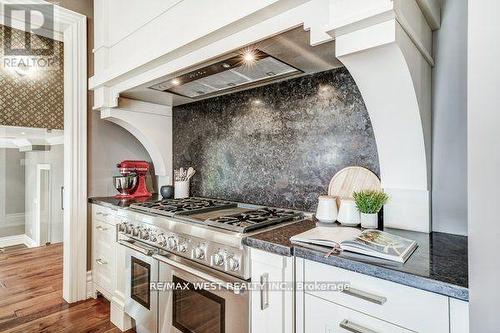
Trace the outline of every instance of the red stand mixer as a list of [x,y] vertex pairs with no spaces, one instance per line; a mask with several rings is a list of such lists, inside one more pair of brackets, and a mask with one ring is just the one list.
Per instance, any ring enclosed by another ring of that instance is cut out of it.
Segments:
[[121,198],[128,198],[149,197],[153,195],[148,191],[146,183],[146,176],[151,165],[145,161],[126,160],[116,165],[122,177],[114,177],[115,187],[120,193],[114,197]]

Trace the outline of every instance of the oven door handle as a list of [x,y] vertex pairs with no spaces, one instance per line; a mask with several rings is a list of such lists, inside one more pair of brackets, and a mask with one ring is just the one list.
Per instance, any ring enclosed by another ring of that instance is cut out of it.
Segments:
[[150,249],[137,245],[136,244],[129,241],[123,240],[119,240],[118,242],[119,244],[128,248],[139,252],[147,256],[152,256],[154,252],[152,249]]
[[237,295],[243,294],[244,290],[241,288],[239,288],[233,284],[235,282],[240,285],[247,283],[247,281],[241,280],[237,280],[233,282],[225,281],[210,274],[194,268],[169,258],[167,255],[161,255],[155,254],[151,257],[161,262],[179,269],[203,279],[212,283],[215,283],[227,290],[232,292]]

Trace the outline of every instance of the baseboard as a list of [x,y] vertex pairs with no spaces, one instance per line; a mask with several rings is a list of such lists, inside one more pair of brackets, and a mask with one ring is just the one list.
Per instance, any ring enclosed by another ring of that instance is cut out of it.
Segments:
[[34,240],[25,234],[24,236],[23,234],[24,238],[24,243],[27,247],[31,248],[32,247],[36,247],[38,246]]
[[23,245],[23,244],[28,247],[35,247],[36,245],[35,241],[25,234],[21,234],[23,235],[18,235],[3,237],[0,238],[0,247],[5,247],[19,245]]
[[96,298],[96,294],[93,283],[92,276],[92,271],[87,271],[86,282],[87,298]]
[[134,323],[132,318],[124,311],[124,304],[120,300],[113,298],[110,307],[110,321],[122,331],[122,332],[127,331],[134,327]]

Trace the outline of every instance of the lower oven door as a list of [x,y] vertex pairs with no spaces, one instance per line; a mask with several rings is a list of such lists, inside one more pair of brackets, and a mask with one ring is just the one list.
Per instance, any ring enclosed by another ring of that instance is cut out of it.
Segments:
[[151,250],[146,246],[136,242],[130,242],[120,241],[119,243],[126,247],[126,269],[125,274],[126,278],[125,299],[125,312],[134,319],[137,333],[158,333],[158,327],[157,322],[158,318],[158,293],[150,288],[151,283],[158,281],[158,261],[153,259]]
[[249,291],[233,290],[234,283],[241,284],[246,282],[216,271],[209,268],[171,254],[154,255],[159,262],[159,281],[168,288],[159,288],[159,333],[248,333],[250,325],[249,319],[250,303]]

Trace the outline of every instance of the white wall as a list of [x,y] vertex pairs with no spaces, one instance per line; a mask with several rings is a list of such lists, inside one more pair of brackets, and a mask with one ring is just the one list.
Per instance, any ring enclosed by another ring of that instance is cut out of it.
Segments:
[[25,177],[26,181],[25,202],[26,219],[25,234],[34,240],[35,209],[37,170],[37,164],[49,164],[51,169],[50,174],[51,222],[52,227],[51,240],[52,243],[62,242],[63,238],[63,214],[61,204],[61,188],[64,183],[64,145],[51,146],[50,151],[41,151],[25,152]]
[[24,218],[24,197],[25,183],[24,168],[23,164],[24,160],[24,153],[20,153],[18,149],[8,148],[0,148],[0,237],[4,237],[24,234],[25,223]]
[[467,0],[442,0],[442,17],[441,28],[434,32],[434,52],[435,66],[433,70],[433,137],[432,192],[433,230],[443,232],[466,235],[467,229],[467,86]]
[[151,162],[149,155],[140,142],[128,132],[119,126],[106,120],[100,119],[100,112],[95,111],[90,114],[89,123],[89,140],[88,169],[89,175],[88,192],[90,197],[97,196],[105,196],[114,195],[118,193],[114,187],[112,181],[112,177],[119,174],[116,165],[123,160],[144,160]]
[[469,264],[470,314],[470,325],[472,333],[500,332],[500,288],[498,284],[500,277],[500,229],[499,198],[500,178],[499,174],[500,166],[500,63],[500,45],[499,41],[500,31],[500,0],[475,0],[468,3],[468,119],[468,168]]

